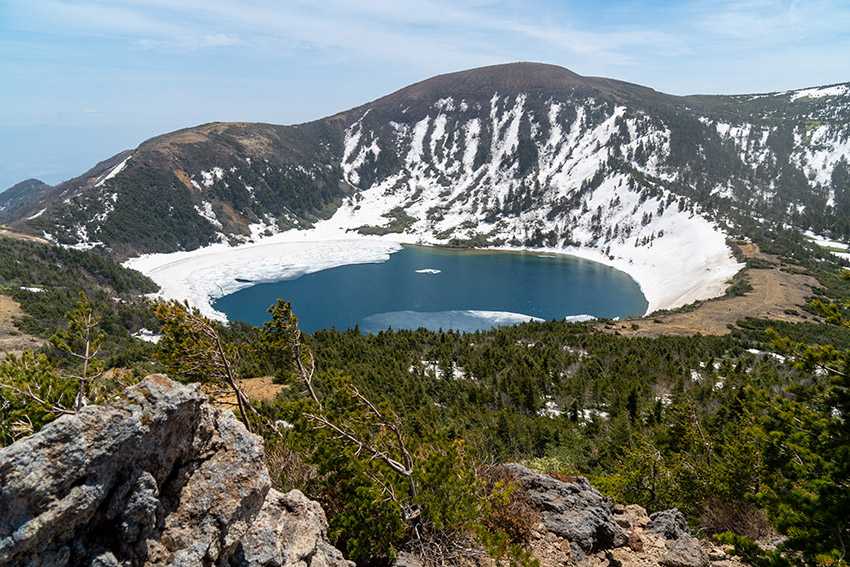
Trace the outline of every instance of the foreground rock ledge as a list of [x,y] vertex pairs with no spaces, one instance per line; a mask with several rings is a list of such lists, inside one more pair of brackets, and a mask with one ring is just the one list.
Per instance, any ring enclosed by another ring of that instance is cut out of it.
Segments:
[[35,567],[83,565],[100,566],[280,566],[343,567],[349,563],[326,540],[327,523],[321,508],[296,491],[284,495],[273,490],[264,462],[261,439],[248,433],[231,412],[211,407],[197,385],[182,386],[161,375],[151,375],[124,393],[122,399],[105,406],[85,408],[76,414],[62,417],[35,434],[0,451],[0,565]]

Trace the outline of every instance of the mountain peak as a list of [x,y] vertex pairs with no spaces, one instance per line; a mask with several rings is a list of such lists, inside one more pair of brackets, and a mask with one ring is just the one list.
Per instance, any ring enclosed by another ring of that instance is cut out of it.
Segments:
[[519,62],[488,66],[436,76],[406,87],[362,107],[358,110],[389,108],[402,104],[414,107],[442,99],[451,98],[455,100],[478,101],[488,100],[495,94],[515,96],[521,94],[536,95],[540,100],[557,99],[572,93],[578,96],[620,102],[625,100],[638,101],[646,94],[659,95],[651,89],[617,80],[583,76],[560,66],[535,62]]
[[26,204],[36,199],[52,187],[38,179],[31,178],[24,181],[20,182],[0,193],[0,212],[12,209]]
[[404,97],[412,99],[451,96],[458,98],[488,96],[495,92],[510,93],[572,89],[587,84],[587,79],[565,68],[548,64],[529,62],[521,62],[489,66],[435,76],[404,88],[376,102]]
[[440,75],[410,86],[404,91],[414,91],[427,87],[433,88],[439,86],[452,88],[455,92],[469,90],[478,91],[489,88],[509,92],[556,88],[568,88],[585,84],[585,78],[565,68],[553,65],[533,62],[520,62],[482,67],[469,70]]

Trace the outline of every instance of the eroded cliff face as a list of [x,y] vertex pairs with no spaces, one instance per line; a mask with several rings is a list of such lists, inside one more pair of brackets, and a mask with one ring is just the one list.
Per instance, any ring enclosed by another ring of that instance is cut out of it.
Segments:
[[264,461],[261,439],[247,432],[231,412],[211,407],[197,385],[182,386],[161,375],[151,375],[125,392],[121,398],[106,406],[88,407],[74,415],[63,416],[36,434],[0,450],[0,565],[37,567],[73,565],[112,566],[200,565],[344,567],[348,563],[327,541],[327,523],[321,508],[296,491],[284,495],[272,489]]

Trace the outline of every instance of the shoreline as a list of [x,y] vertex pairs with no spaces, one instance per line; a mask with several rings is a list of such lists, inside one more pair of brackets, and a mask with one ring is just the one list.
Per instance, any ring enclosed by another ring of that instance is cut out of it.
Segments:
[[226,316],[212,308],[212,300],[257,284],[296,278],[311,273],[343,265],[384,262],[404,245],[431,246],[448,250],[491,253],[517,252],[571,256],[600,263],[626,273],[637,283],[648,304],[646,315],[658,310],[678,307],[695,301],[719,296],[726,292],[726,283],[744,266],[734,260],[722,234],[716,232],[711,235],[722,238],[722,249],[716,239],[702,247],[702,255],[689,242],[671,242],[665,246],[620,248],[617,256],[605,256],[599,249],[583,247],[556,249],[549,248],[503,247],[464,249],[447,248],[417,235],[400,235],[366,236],[345,231],[325,221],[306,231],[291,230],[236,246],[218,243],[192,251],[145,255],[127,260],[123,265],[142,272],[160,286],[160,292],[153,296],[187,301],[204,315],[219,321],[227,321]]

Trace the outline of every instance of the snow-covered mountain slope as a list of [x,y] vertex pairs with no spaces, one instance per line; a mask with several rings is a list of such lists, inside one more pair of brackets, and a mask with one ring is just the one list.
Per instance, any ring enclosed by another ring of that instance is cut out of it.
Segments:
[[[503,95],[497,92],[485,103],[447,97],[405,122],[370,120],[370,107],[346,131],[342,165],[346,182],[361,190],[346,199],[332,221],[342,229],[367,234],[402,232],[397,238],[435,244],[551,248],[609,263],[642,279],[651,310],[674,307],[701,298],[722,294],[725,284],[740,268],[727,247],[724,234],[696,207],[664,186],[676,179],[676,171],[667,166],[671,132],[642,114],[630,114],[627,106],[569,95],[529,104],[529,94]],[[667,274],[666,285],[648,273]],[[382,175],[381,164],[389,162],[396,166]],[[633,156],[645,154],[647,159],[635,160]]]
[[574,253],[621,267],[642,282],[652,310],[719,294],[738,267],[725,243],[728,236],[751,236],[767,227],[790,226],[843,240],[850,236],[850,86],[841,85],[762,95],[673,97],[639,86],[607,79],[587,78],[550,65],[523,63],[484,68],[435,77],[339,115],[299,126],[255,124],[212,124],[154,138],[133,151],[107,160],[82,177],[60,185],[10,219],[18,226],[72,246],[102,246],[117,255],[190,250],[217,242],[239,244],[298,229],[301,241],[317,226],[335,238],[356,234],[389,240],[447,245],[537,248]]

